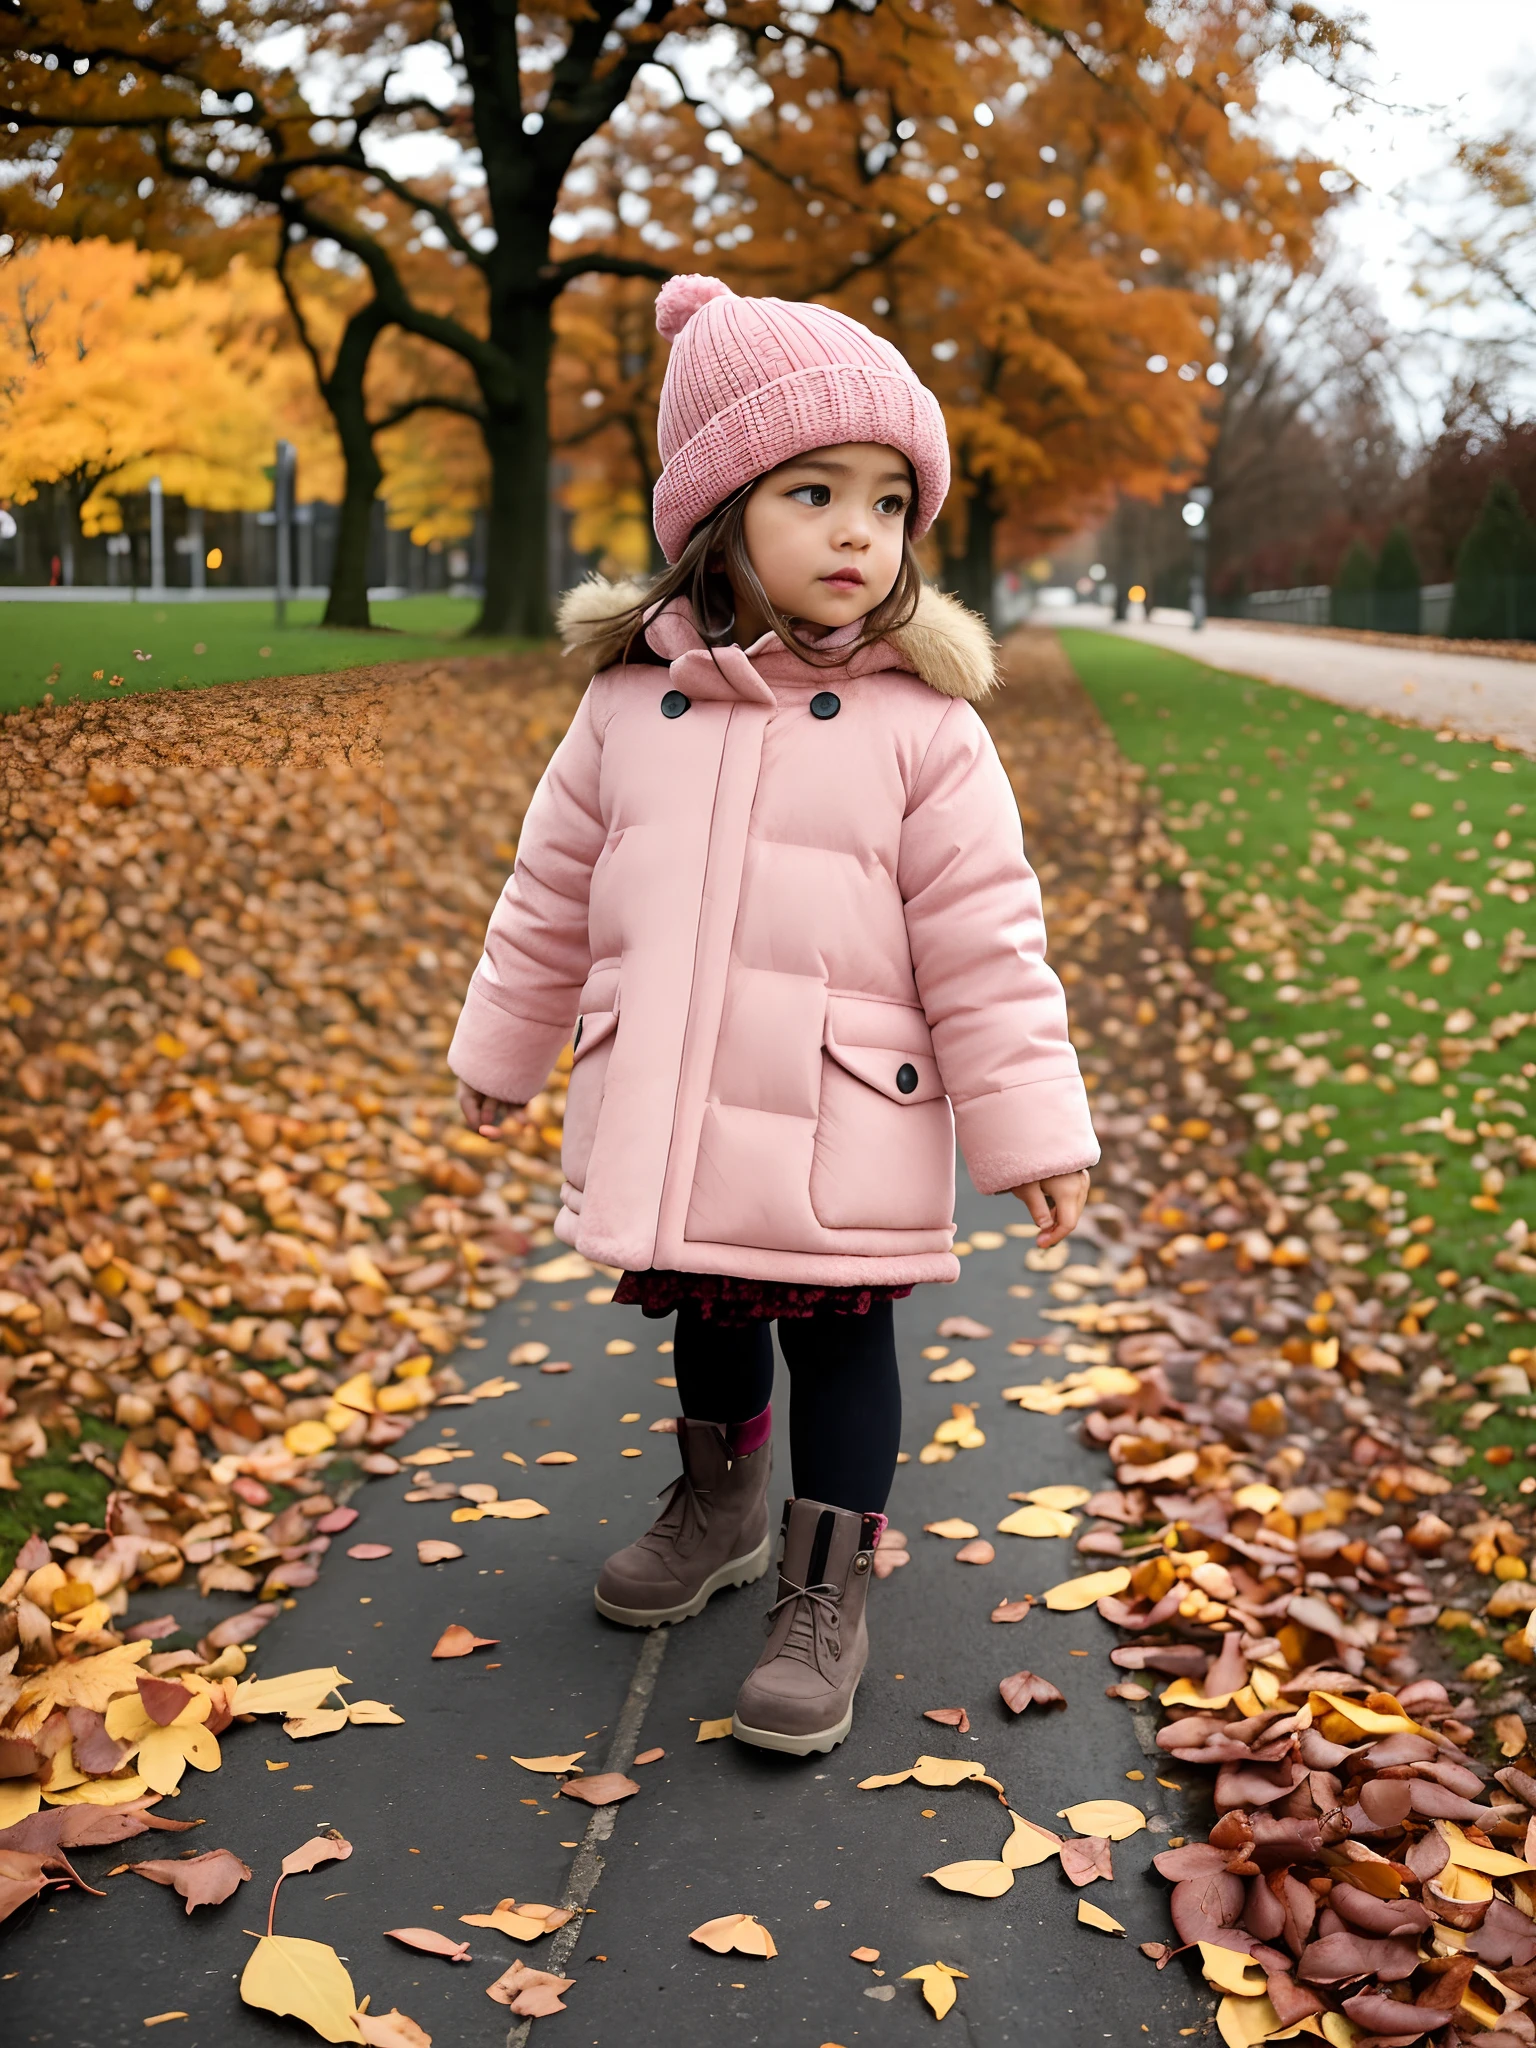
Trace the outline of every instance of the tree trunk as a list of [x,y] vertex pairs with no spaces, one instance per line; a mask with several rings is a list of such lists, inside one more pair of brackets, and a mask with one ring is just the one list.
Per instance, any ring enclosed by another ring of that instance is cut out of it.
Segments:
[[322,624],[329,627],[371,628],[368,575],[373,503],[382,483],[382,468],[374,446],[374,429],[367,416],[365,382],[369,353],[387,321],[376,299],[364,307],[349,320],[330,375],[320,387],[335,424],[344,457],[344,485],[328,599]]
[[943,580],[947,588],[991,625],[995,623],[995,575],[994,554],[998,517],[997,506],[989,484],[981,479],[974,484],[967,503],[965,531],[960,552],[944,557]]
[[551,307],[541,298],[528,297],[510,308],[505,320],[493,320],[493,337],[516,367],[517,389],[481,381],[486,417],[483,429],[491,468],[490,502],[488,506],[486,587],[481,612],[470,632],[477,637],[549,638],[553,628],[549,586],[550,449],[548,407],[548,380],[552,343]]

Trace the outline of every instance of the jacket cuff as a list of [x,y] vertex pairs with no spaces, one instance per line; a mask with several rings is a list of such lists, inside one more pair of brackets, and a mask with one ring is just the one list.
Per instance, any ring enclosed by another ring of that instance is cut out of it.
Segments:
[[1087,1098],[1079,1073],[1014,1086],[955,1105],[957,1139],[975,1187],[982,1194],[1000,1194],[1025,1183],[1093,1167],[1100,1157]]
[[472,978],[448,1053],[447,1064],[458,1079],[488,1098],[521,1106],[544,1087],[569,1033],[567,1027],[525,1017],[504,1008],[486,993],[478,977]]

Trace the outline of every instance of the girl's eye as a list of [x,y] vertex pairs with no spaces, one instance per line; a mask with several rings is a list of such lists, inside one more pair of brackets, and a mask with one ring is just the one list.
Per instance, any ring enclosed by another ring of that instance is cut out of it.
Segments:
[[814,483],[795,488],[788,493],[791,499],[813,507],[825,507],[830,504],[832,495],[830,486],[822,483]]
[[876,505],[876,511],[887,516],[899,516],[905,513],[907,501],[904,496],[898,493],[891,493],[881,498]]

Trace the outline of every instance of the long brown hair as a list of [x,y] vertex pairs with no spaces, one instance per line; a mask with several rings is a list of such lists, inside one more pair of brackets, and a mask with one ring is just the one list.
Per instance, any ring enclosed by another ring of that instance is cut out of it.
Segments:
[[711,648],[729,644],[735,633],[735,588],[749,595],[784,645],[810,666],[840,666],[854,653],[908,624],[914,616],[922,589],[922,573],[910,541],[910,506],[899,572],[890,593],[865,617],[857,642],[822,653],[793,634],[788,621],[771,602],[749,558],[744,537],[745,509],[758,478],[737,490],[695,530],[677,562],[660,572],[647,587],[645,596],[628,611],[605,623],[608,633],[626,633],[623,661],[657,661],[643,637],[646,618],[680,595],[688,598],[698,630]]

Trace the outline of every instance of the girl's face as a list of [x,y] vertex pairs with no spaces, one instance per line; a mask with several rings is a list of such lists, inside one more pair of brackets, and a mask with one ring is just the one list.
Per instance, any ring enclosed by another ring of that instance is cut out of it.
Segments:
[[[753,489],[744,513],[743,538],[750,561],[772,606],[780,615],[830,629],[862,619],[891,593],[900,572],[907,515],[914,493],[910,465],[896,450],[875,444],[844,444],[800,456],[765,475]],[[748,593],[737,591],[737,639],[744,647],[771,628],[768,618],[758,618]]]

